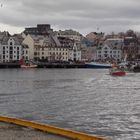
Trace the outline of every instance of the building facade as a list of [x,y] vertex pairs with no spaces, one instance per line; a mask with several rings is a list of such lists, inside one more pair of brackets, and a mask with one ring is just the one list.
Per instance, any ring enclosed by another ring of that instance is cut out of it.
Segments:
[[19,61],[22,57],[23,51],[21,42],[19,41],[17,37],[11,36],[4,36],[2,39],[0,45],[1,51],[0,55],[1,55],[0,59],[1,57],[1,62],[12,62]]
[[75,42],[72,48],[69,48],[69,55],[68,59],[74,61],[81,61],[81,50],[76,44]]
[[53,36],[33,35],[28,34],[25,38],[23,42],[25,44],[29,47],[29,59],[32,60],[38,61],[42,60],[51,61],[68,61],[69,59],[74,60],[81,60],[81,53],[77,46],[76,47],[76,43],[74,47],[74,41],[68,38],[60,37]]
[[106,59],[113,61],[111,60],[120,61],[122,60],[122,53],[123,39],[115,38],[117,39],[107,39],[104,43],[104,44],[97,47],[96,54],[96,59],[99,60],[108,60]]

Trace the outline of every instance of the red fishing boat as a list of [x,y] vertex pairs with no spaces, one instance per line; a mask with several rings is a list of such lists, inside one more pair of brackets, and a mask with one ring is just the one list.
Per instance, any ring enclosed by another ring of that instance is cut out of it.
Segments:
[[110,69],[110,75],[115,76],[125,76],[126,74],[126,72],[125,71],[115,67],[115,68]]
[[20,61],[19,59],[20,67],[23,68],[37,68],[37,66],[38,65],[34,64],[29,63],[31,62],[25,63],[23,58],[22,57]]

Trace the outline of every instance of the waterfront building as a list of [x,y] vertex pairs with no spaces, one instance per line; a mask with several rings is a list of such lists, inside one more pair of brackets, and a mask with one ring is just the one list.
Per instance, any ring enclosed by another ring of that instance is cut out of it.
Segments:
[[69,60],[76,61],[81,61],[81,50],[75,42],[72,48],[69,48]]
[[20,60],[22,57],[22,50],[23,52],[22,47],[22,42],[20,42],[16,36],[12,36],[6,35],[1,39],[0,48],[1,48],[0,53],[1,62],[14,62]]
[[24,44],[22,44],[22,49],[23,49],[22,53],[22,57],[25,61],[29,61],[30,60],[29,57],[30,57],[29,54],[29,46]]
[[105,59],[112,60],[121,61],[122,57],[122,53],[123,39],[117,38],[111,38],[113,39],[108,39],[102,44],[101,44],[97,47],[96,54],[96,59],[99,60],[107,60]]
[[136,37],[137,36],[126,36],[124,39],[124,44],[122,48],[123,54],[123,56],[124,58],[127,53],[127,59],[132,60],[130,59],[135,59],[139,52],[139,48],[138,41]]
[[52,46],[55,44],[52,44],[49,37],[48,36],[38,35],[28,34],[23,41],[23,44],[28,45],[29,49],[29,59],[32,60],[36,60],[46,58],[48,55],[49,54],[45,52],[47,51],[48,53],[48,49],[44,49],[50,46]]
[[[74,42],[74,41],[68,38],[54,36],[48,35],[49,36],[39,35],[34,35],[28,34],[25,38],[23,42],[24,44],[28,45],[29,49],[29,59],[31,60],[40,61],[38,60],[55,61],[57,60],[62,61],[68,61],[70,59],[74,60],[79,60],[81,59],[79,50],[77,49],[75,49]],[[73,56],[74,54],[73,58],[71,53],[70,53],[73,49]],[[71,54],[71,56],[68,55]]]
[[96,59],[96,46],[89,47],[82,45],[81,50],[81,57],[82,61],[91,61]]

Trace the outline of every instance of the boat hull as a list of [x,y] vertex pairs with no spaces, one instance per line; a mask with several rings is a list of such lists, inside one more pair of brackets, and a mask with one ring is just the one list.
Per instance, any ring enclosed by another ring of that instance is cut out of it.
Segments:
[[87,63],[85,64],[86,68],[100,69],[108,69],[112,67],[112,65],[110,64],[101,64],[91,63]]
[[37,65],[28,65],[30,66],[26,65],[21,65],[21,68],[37,68]]
[[117,71],[119,72],[115,72],[109,73],[113,76],[125,76],[126,73],[122,71]]
[[137,72],[136,73],[140,72],[140,66],[136,66],[133,68],[133,72]]

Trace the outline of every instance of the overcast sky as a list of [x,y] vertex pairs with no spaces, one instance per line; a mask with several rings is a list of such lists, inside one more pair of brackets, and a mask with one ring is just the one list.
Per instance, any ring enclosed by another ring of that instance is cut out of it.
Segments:
[[47,23],[51,25],[54,30],[62,30],[71,28],[76,30],[85,35],[87,33],[96,31],[100,32],[104,32],[108,33],[115,32],[125,31],[129,29],[132,29],[136,31],[140,31],[140,0],[68,0],[13,0],[0,0],[1,5],[0,8],[0,31],[7,30],[11,32],[11,33],[15,33],[23,31],[24,27],[35,26],[39,23]]

